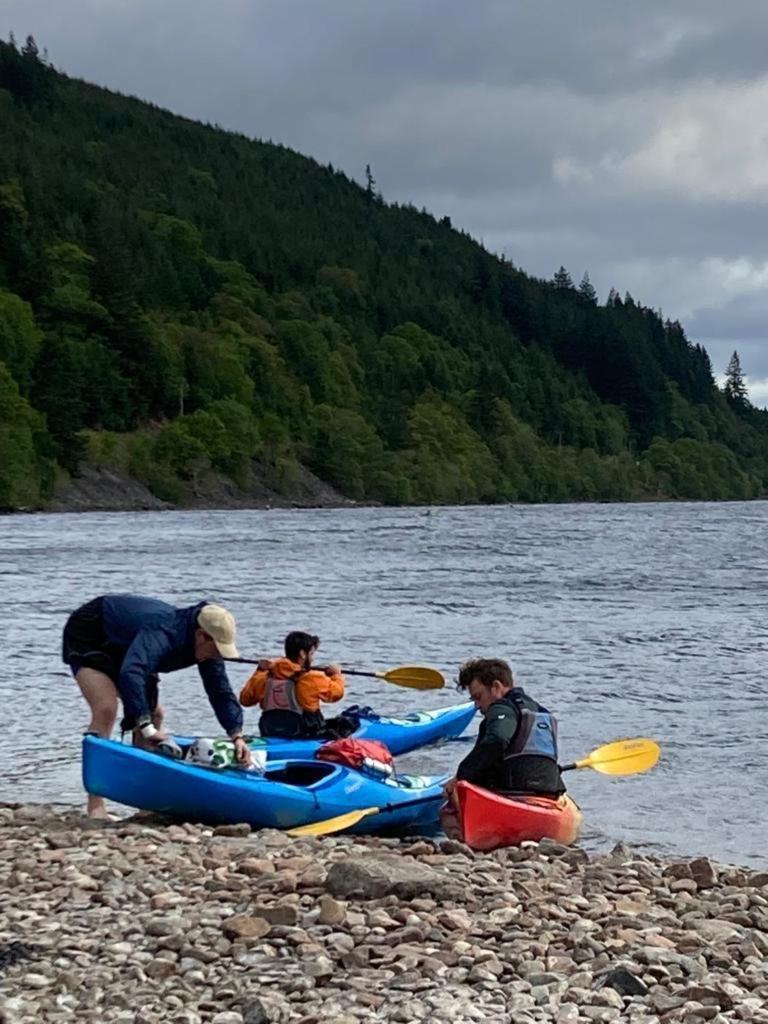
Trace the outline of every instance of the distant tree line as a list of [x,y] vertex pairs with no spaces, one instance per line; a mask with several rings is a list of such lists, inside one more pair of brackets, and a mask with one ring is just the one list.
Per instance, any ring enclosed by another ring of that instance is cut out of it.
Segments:
[[612,290],[602,306],[586,274],[577,287],[562,266],[550,281],[535,279],[422,209],[384,203],[369,166],[364,188],[337,171],[286,149],[196,123],[68,77],[52,68],[31,38],[0,47],[0,506],[39,505],[49,498],[58,473],[76,473],[84,459],[123,467],[167,499],[183,502],[202,476],[217,471],[248,487],[254,458],[276,489],[291,489],[303,463],[350,497],[394,503],[615,500],[649,497],[744,498],[765,493],[768,480],[768,414],[750,405],[736,353],[723,392],[716,387],[706,350],[688,341],[680,325]]

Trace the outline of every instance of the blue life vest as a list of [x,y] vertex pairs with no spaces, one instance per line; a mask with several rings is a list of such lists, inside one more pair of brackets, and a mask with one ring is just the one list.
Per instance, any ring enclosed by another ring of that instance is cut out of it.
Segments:
[[544,707],[527,696],[521,688],[516,687],[508,692],[507,698],[513,701],[519,717],[516,731],[507,748],[504,760],[505,768],[505,788],[511,792],[525,792],[553,794],[564,792],[558,764],[557,723],[555,716]]
[[535,711],[524,705],[522,698],[514,693],[513,700],[520,716],[518,727],[506,757],[529,755],[545,757],[557,762],[558,758],[557,733],[557,722],[555,716],[544,707],[537,704]]

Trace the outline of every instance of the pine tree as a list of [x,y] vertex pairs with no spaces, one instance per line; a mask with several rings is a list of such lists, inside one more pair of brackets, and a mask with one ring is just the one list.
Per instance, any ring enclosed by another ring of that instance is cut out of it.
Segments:
[[555,288],[564,290],[568,289],[572,290],[574,286],[570,275],[566,269],[561,265],[559,269],[554,276],[553,281]]
[[588,273],[585,272],[578,289],[579,294],[584,301],[592,305],[597,305],[597,294],[590,280]]
[[373,199],[375,195],[375,190],[376,182],[372,172],[370,164],[366,164],[365,170],[366,182],[366,195],[369,201]]
[[28,35],[24,46],[22,49],[22,54],[32,60],[39,61],[39,49],[33,35]]
[[726,370],[726,378],[723,390],[728,400],[734,404],[742,406],[748,404],[748,394],[744,379],[739,356],[737,351],[734,351],[728,364]]

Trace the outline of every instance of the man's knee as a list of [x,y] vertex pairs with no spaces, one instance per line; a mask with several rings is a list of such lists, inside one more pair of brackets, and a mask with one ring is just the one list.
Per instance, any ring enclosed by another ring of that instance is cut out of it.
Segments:
[[117,709],[117,690],[112,680],[104,674],[89,668],[82,668],[77,673],[76,680],[89,706],[94,717],[115,717]]

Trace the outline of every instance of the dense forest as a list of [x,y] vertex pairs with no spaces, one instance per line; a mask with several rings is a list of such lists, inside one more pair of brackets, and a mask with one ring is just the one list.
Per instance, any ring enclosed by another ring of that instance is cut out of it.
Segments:
[[0,507],[43,506],[60,479],[88,461],[123,468],[166,500],[183,503],[204,474],[224,473],[247,492],[255,463],[274,489],[289,491],[303,464],[351,498],[392,503],[452,503],[506,501],[623,500],[647,497],[746,498],[768,491],[768,414],[748,403],[736,357],[724,391],[716,387],[706,350],[688,341],[681,326],[613,290],[602,306],[586,275],[577,287],[562,266],[550,281],[533,278],[427,211],[383,201],[369,169],[365,186],[286,148],[200,124],[68,77],[49,66],[30,37],[24,46],[0,43]]

